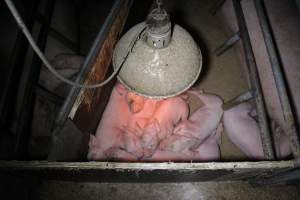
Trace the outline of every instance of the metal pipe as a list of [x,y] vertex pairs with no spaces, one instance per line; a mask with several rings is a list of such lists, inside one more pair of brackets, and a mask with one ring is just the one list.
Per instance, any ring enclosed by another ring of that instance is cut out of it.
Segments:
[[250,91],[245,92],[237,96],[223,104],[223,110],[225,111],[230,109],[235,106],[239,104],[250,100],[251,99],[256,97],[256,96],[255,92],[250,90]]
[[211,9],[210,8],[210,13],[213,15],[215,15],[217,12],[222,6],[225,2],[227,0],[217,0],[213,5]]
[[222,55],[225,52],[236,44],[240,39],[239,32],[238,32],[234,34],[222,44],[222,45],[215,49],[214,53],[218,56]]
[[240,36],[243,42],[243,44],[245,55],[247,66],[249,70],[250,79],[251,83],[252,90],[256,91],[257,95],[255,101],[257,110],[258,118],[260,129],[262,143],[265,159],[270,160],[274,160],[274,153],[268,123],[265,105],[264,100],[262,95],[262,91],[258,74],[257,67],[252,49],[249,35],[246,24],[245,19],[241,5],[240,0],[233,0],[233,4],[235,11],[238,23],[239,28]]
[[254,0],[257,13],[260,25],[263,35],[266,46],[274,77],[276,86],[280,100],[286,125],[287,134],[288,134],[292,151],[295,158],[300,158],[300,146],[299,139],[295,125],[295,118],[294,118],[291,106],[287,92],[282,70],[280,64],[278,53],[276,50],[273,37],[272,37],[270,25],[269,25],[266,13],[263,6],[263,2],[260,0]]

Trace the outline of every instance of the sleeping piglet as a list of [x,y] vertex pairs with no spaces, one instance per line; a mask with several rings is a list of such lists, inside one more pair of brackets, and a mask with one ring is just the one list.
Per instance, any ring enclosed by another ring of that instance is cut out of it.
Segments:
[[[187,92],[192,94],[199,98],[203,103],[204,105],[198,109],[190,116],[188,120],[183,121],[176,126],[172,136],[164,140],[160,145],[160,149],[165,149],[170,151],[179,152],[185,149],[197,149],[200,145],[203,142],[212,134],[216,131],[222,117],[223,112],[222,105],[222,99],[215,95],[203,93],[201,90],[192,89]],[[184,140],[178,140],[177,138],[181,136],[187,138]]]
[[[257,160],[263,160],[264,156],[260,134],[260,130],[258,124],[253,115],[255,115],[255,107],[249,103],[242,103],[224,112],[223,121],[225,130],[231,141],[242,151],[246,154],[249,158]],[[281,129],[275,125],[275,121],[271,120],[272,129],[274,134],[273,137],[275,141],[275,146],[276,154],[278,158],[283,158],[289,155],[291,151],[290,149],[287,135]]]
[[[88,159],[93,160],[97,160],[106,159],[106,155],[105,155],[104,151],[112,147],[119,146],[121,134],[123,133],[122,127],[126,127],[128,123],[128,119],[130,116],[130,112],[128,108],[128,105],[125,99],[125,95],[128,93],[124,86],[119,83],[117,83],[113,89],[110,98],[97,129],[95,136],[91,135],[90,138],[89,148]],[[120,113],[122,114],[115,114]]]
[[119,157],[118,155],[129,155],[122,151],[125,151],[138,159],[143,156],[143,149],[141,145],[141,141],[140,137],[144,133],[137,128],[142,127],[145,132],[150,132],[157,135],[157,131],[155,132],[151,125],[146,125],[156,109],[156,105],[159,100],[146,99],[130,93],[122,84],[116,82],[116,84],[112,91],[110,98],[97,129],[95,137],[91,135],[90,140],[88,159],[95,160],[111,159],[115,155]]
[[173,132],[174,128],[178,123],[187,119],[189,113],[189,109],[187,104],[183,98],[179,97],[172,97],[161,101],[157,103],[156,109],[151,119],[149,119],[149,123],[144,127],[143,132],[141,140],[144,148],[145,156],[150,157],[154,153],[158,146],[160,141],[170,136]]
[[[187,149],[182,150],[184,151],[178,152],[173,152],[175,151],[157,149],[151,158],[144,158],[144,160],[149,161],[161,162],[166,161],[216,161],[220,160],[220,152],[219,148],[221,137],[221,132],[222,130],[220,125],[220,128],[219,128],[212,133],[203,143],[201,143],[199,147],[193,150]],[[186,139],[188,140],[191,138],[184,138],[184,136],[178,136],[178,142],[182,142],[184,143]]]

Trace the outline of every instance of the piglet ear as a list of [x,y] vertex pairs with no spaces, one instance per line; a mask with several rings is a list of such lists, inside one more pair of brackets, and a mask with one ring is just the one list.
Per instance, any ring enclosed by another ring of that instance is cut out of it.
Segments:
[[131,92],[128,92],[126,95],[126,100],[127,102],[131,113],[136,113],[140,112],[143,108],[145,103],[145,101],[144,97],[137,95]]
[[132,113],[137,113],[141,111],[143,109],[144,105],[144,101],[143,99],[139,99],[136,101],[134,101],[131,103],[130,110]]
[[122,83],[117,82],[115,86],[115,87],[117,91],[120,95],[124,95],[127,91],[127,90],[124,85],[120,84]]

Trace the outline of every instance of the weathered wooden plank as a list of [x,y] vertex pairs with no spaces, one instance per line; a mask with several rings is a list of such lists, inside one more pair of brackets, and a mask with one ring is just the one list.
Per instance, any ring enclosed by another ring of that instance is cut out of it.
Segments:
[[70,170],[83,170],[90,169],[101,170],[105,169],[124,170],[158,170],[156,169],[165,170],[207,170],[230,169],[265,169],[288,168],[294,168],[294,160],[284,161],[272,161],[240,162],[199,162],[195,163],[191,162],[188,163],[184,162],[180,163],[176,162],[118,162],[99,162],[95,161],[87,162],[60,162],[38,161],[20,161],[14,160],[10,161],[4,160],[0,160],[0,170],[8,168],[12,170],[16,169],[37,170],[51,168],[55,169]]

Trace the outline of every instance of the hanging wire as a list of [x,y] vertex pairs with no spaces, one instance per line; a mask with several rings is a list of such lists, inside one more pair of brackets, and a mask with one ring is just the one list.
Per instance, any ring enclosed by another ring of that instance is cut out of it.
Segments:
[[159,10],[161,10],[162,0],[156,0],[156,3]]
[[34,40],[31,35],[28,29],[22,19],[15,6],[11,0],[5,0],[5,2],[11,12],[19,27],[20,28],[27,39],[32,48],[42,61],[48,70],[53,74],[60,80],[70,85],[81,88],[86,89],[91,89],[101,87],[108,83],[108,82],[112,80],[112,78],[116,76],[124,64],[136,43],[141,37],[146,28],[147,27],[143,27],[140,32],[138,32],[129,46],[129,48],[125,56],[120,64],[108,78],[102,82],[97,84],[87,85],[80,84],[70,80],[64,77],[55,70],[55,69],[50,63],[39,48]]

